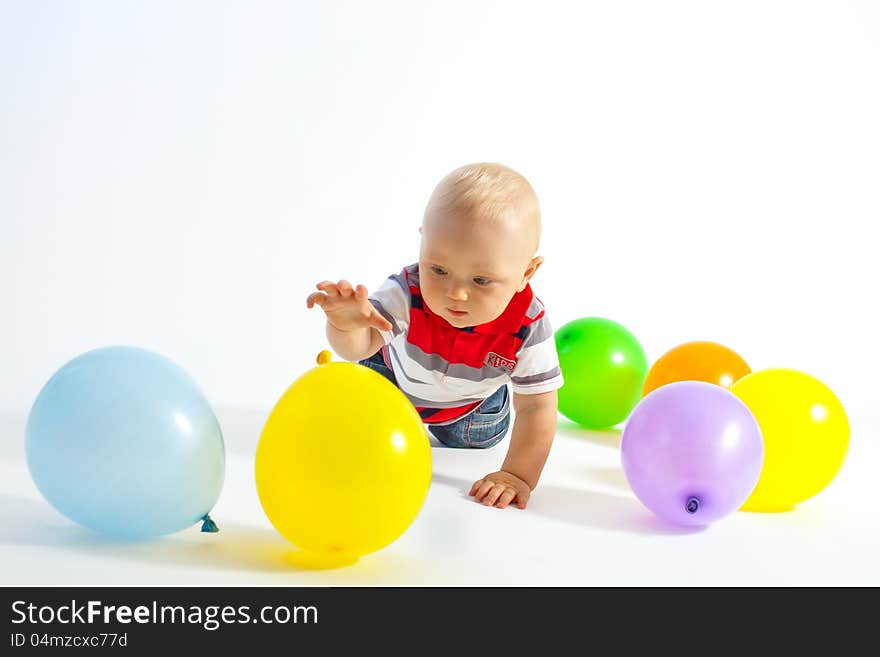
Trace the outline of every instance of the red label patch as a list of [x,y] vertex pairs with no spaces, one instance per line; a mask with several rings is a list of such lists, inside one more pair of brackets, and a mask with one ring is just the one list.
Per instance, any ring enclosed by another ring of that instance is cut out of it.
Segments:
[[493,352],[490,352],[487,356],[485,363],[489,366],[496,368],[502,368],[513,371],[517,361],[504,358]]

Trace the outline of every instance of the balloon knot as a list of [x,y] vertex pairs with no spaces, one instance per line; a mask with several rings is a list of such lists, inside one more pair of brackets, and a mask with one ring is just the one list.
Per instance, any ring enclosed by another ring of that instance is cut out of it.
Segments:
[[687,500],[685,508],[688,514],[694,514],[698,511],[700,506],[700,502],[698,498],[695,497],[691,497]]
[[207,513],[201,519],[203,522],[200,532],[215,533],[219,532],[219,529],[215,523]]
[[331,362],[331,352],[327,350],[322,350],[317,357],[317,365],[323,365]]

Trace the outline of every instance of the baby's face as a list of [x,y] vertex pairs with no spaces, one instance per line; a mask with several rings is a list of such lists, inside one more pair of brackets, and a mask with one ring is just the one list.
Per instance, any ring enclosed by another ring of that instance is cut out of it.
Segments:
[[515,293],[523,289],[528,281],[526,274],[533,255],[534,245],[532,234],[516,219],[493,222],[447,216],[439,213],[428,213],[423,224],[419,264],[419,273],[422,296],[431,311],[447,320],[451,325],[460,328],[487,323],[501,315]]

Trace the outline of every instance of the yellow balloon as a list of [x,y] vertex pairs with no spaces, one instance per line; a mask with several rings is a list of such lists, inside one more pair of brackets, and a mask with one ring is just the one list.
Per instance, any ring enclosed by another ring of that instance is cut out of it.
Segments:
[[764,440],[765,452],[764,463],[758,483],[741,509],[748,511],[770,512],[787,510],[818,493],[832,481],[842,467],[849,446],[850,426],[842,404],[830,389],[812,376],[791,369],[766,369],[748,374],[734,383],[729,390],[746,404],[758,421]]
[[257,448],[255,466],[256,485],[262,507],[275,528],[293,544],[310,554],[323,555],[345,562],[376,551],[395,541],[413,522],[425,500],[431,480],[431,450],[427,432],[418,413],[401,391],[383,376],[364,366],[343,362],[329,363],[323,351],[318,365],[298,378],[279,399],[265,424]]

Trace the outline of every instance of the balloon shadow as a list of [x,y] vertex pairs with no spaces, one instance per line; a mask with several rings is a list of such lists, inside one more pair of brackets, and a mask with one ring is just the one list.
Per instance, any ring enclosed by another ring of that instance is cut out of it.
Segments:
[[304,570],[328,570],[341,568],[353,565],[359,561],[360,557],[357,555],[348,555],[344,554],[340,555],[312,553],[298,550],[290,551],[285,557],[285,560],[292,565]]
[[[633,533],[643,535],[678,535],[699,533],[706,527],[686,527],[673,524],[652,513],[635,499],[592,491],[541,484],[531,496],[525,511],[570,524],[621,532]],[[458,488],[462,496],[474,501],[468,494],[472,482],[459,478],[435,472],[432,478],[433,483]]]
[[783,505],[781,506],[775,506],[760,510],[740,508],[738,511],[743,513],[761,515],[785,514],[794,511],[797,507],[794,505]]
[[593,443],[615,449],[619,449],[622,433],[622,429],[618,428],[613,428],[598,430],[587,429],[576,424],[562,417],[560,417],[557,423],[557,433],[566,436],[586,440]]
[[0,495],[0,545],[37,546],[58,547],[95,556],[156,564],[241,571],[245,570],[274,573],[313,570],[319,566],[296,560],[296,551],[287,541],[273,530],[219,522],[221,532],[217,534],[202,534],[196,526],[173,535],[151,539],[129,539],[106,536],[75,524],[54,511],[49,505],[36,500]]

